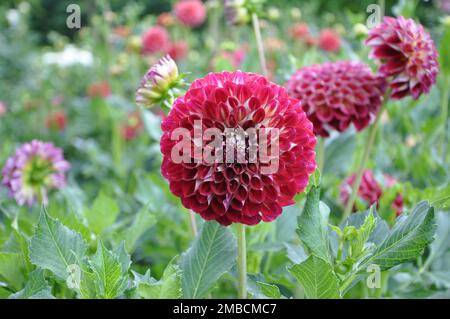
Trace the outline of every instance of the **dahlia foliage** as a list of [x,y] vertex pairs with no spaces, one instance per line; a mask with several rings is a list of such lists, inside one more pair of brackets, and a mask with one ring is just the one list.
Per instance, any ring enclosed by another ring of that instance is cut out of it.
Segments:
[[418,99],[423,93],[429,93],[431,86],[436,83],[436,79],[439,69],[437,58],[438,54],[434,43],[429,33],[424,30],[423,26],[411,19],[407,19],[401,16],[397,18],[389,17],[385,17],[383,23],[370,30],[366,45],[371,47],[370,57],[381,60],[381,66],[379,72],[385,76],[392,78],[390,85],[392,92],[391,98],[400,99],[406,96],[411,95],[414,99]]
[[[262,221],[272,221],[282,213],[282,207],[293,204],[293,197],[304,190],[308,183],[308,177],[316,168],[314,147],[316,142],[311,123],[302,109],[298,100],[289,97],[285,89],[256,74],[238,71],[234,72],[212,73],[194,82],[184,96],[179,97],[174,103],[171,111],[162,124],[163,134],[161,141],[161,150],[163,154],[162,174],[169,182],[172,193],[181,198],[183,205],[197,213],[207,220],[215,220],[224,225],[235,223],[254,225]],[[266,136],[259,135],[264,129],[270,128]],[[199,130],[206,133],[197,138],[195,132]],[[213,157],[205,156],[208,150]],[[208,136],[212,130],[214,134]],[[257,136],[251,133],[258,132]]]
[[66,183],[65,173],[69,170],[70,165],[64,158],[62,150],[56,147],[51,143],[47,143],[37,140],[33,140],[32,142],[22,145],[13,156],[8,159],[2,171],[3,179],[1,183],[9,189],[9,195],[15,199],[19,205],[32,205],[38,201],[46,204],[48,200],[47,195],[49,190],[54,188],[57,189],[64,187]]
[[314,125],[314,133],[323,137],[328,137],[333,129],[343,133],[352,123],[358,131],[368,126],[378,111],[383,101],[383,96],[386,86],[383,76],[373,74],[367,65],[357,62],[339,61],[304,67],[295,73],[286,84],[287,91],[291,96],[300,100],[307,115]]

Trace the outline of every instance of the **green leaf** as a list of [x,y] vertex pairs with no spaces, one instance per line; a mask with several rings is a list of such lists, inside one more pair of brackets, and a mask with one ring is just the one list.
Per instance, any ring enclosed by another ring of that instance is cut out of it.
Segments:
[[138,284],[137,291],[140,296],[146,299],[177,299],[182,296],[181,287],[181,275],[179,267],[173,264],[173,259],[166,268],[161,279],[162,280],[151,282],[141,282]]
[[362,226],[356,231],[356,236],[353,240],[349,241],[352,248],[352,257],[358,258],[362,254],[365,249],[365,245],[369,238],[375,228],[377,221],[371,209],[366,217],[364,222]]
[[38,269],[32,272],[31,272],[28,280],[24,289],[8,297],[11,299],[54,299],[51,293],[51,287],[47,282],[44,277],[44,272],[42,269]]
[[383,271],[394,266],[405,262],[414,260],[421,255],[425,247],[433,241],[436,228],[434,209],[425,202],[421,202],[414,209],[410,216],[406,216],[400,217],[391,232],[380,245],[376,248],[374,252],[363,261],[360,268],[364,268],[371,264],[377,264]]
[[319,201],[320,189],[316,187],[312,187],[309,193],[308,193],[304,209],[298,220],[298,227],[297,232],[301,240],[304,244],[312,253],[326,261],[330,261],[329,246],[328,223],[328,212],[324,209],[319,209]]
[[124,269],[123,264],[117,255],[103,246],[102,242],[99,242],[96,254],[93,257],[89,262],[92,270],[95,276],[95,282],[97,297],[101,298],[110,299],[118,297],[126,289],[128,282],[128,274],[127,276],[128,269]]
[[115,201],[101,192],[94,202],[90,210],[85,211],[85,216],[88,222],[89,228],[94,232],[99,235],[103,233],[105,229],[112,225],[115,221],[119,213],[119,207]]
[[306,298],[311,299],[327,299],[340,298],[338,279],[334,273],[332,265],[320,258],[312,254],[307,260],[300,264],[295,265],[288,269],[291,274],[297,279],[304,289]]
[[281,298],[281,294],[279,289],[278,286],[271,284],[266,283],[258,281],[257,280],[257,284],[261,290],[261,293],[265,296],[272,299],[279,299]]
[[386,238],[389,233],[389,227],[387,223],[378,215],[375,208],[371,208],[373,209],[363,212],[359,212],[351,214],[346,221],[343,222],[340,227],[343,229],[347,226],[353,226],[359,230],[365,222],[371,211],[375,218],[376,222],[375,226],[369,237],[367,241],[378,245]]
[[39,220],[35,234],[31,239],[30,248],[30,259],[32,263],[42,268],[52,271],[55,275],[64,280],[68,279],[68,267],[71,265],[77,265],[79,260],[83,258],[87,249],[87,245],[79,233],[73,231],[62,224],[58,221],[49,217],[44,208]]
[[156,223],[156,217],[152,213],[150,209],[150,205],[149,204],[144,207],[138,212],[130,226],[124,230],[124,232],[120,234],[119,238],[125,241],[125,247],[128,252],[133,252],[135,248],[136,243],[141,236],[151,227]]
[[19,290],[24,282],[24,271],[25,265],[22,256],[18,253],[4,252],[0,252],[0,282],[2,278],[7,282],[9,286],[15,290]]
[[200,233],[189,250],[182,255],[181,263],[182,275],[182,289],[184,298],[202,298],[206,296],[209,291],[224,272],[228,271],[234,265],[237,255],[237,242],[230,230],[214,221],[209,222],[205,222]]

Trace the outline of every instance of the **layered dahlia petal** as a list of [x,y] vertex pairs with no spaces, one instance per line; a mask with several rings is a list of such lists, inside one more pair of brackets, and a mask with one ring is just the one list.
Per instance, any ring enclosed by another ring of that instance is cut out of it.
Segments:
[[390,84],[392,91],[391,97],[395,99],[400,99],[406,96],[411,95],[414,99],[418,99],[423,93],[429,93],[432,85],[435,84],[437,75],[439,71],[439,67],[437,59],[438,55],[435,45],[429,33],[424,30],[423,26],[411,19],[407,19],[401,16],[397,18],[389,17],[385,17],[382,23],[370,30],[369,35],[365,43],[371,48],[370,57],[381,60],[380,73],[387,77],[392,77]]
[[[161,140],[161,151],[163,155],[162,174],[169,182],[171,192],[180,197],[183,205],[199,214],[206,220],[215,220],[224,225],[235,223],[254,225],[262,221],[272,221],[282,213],[282,207],[293,204],[293,197],[304,190],[308,182],[308,177],[316,168],[314,147],[316,142],[312,124],[302,109],[298,100],[289,97],[285,89],[255,73],[233,72],[212,73],[201,79],[194,81],[186,94],[175,101],[170,113],[163,121],[161,126],[164,134]],[[200,139],[195,133],[201,128]],[[199,146],[199,155],[193,145]],[[187,141],[182,138],[183,133],[187,137]],[[262,131],[268,135],[259,135]]]
[[160,52],[165,52],[170,44],[170,38],[169,34],[166,29],[160,26],[155,26],[148,29],[142,36],[142,49],[144,54],[150,54]]
[[386,88],[386,83],[383,76],[373,74],[368,66],[362,63],[346,61],[333,62],[305,67],[296,72],[286,84],[289,95],[300,100],[308,117],[314,125],[314,133],[328,138],[331,130],[344,131],[353,123],[358,132],[368,126],[378,111],[383,100],[383,95]]
[[8,159],[2,171],[3,180],[2,184],[9,189],[9,195],[16,200],[19,205],[32,205],[38,200],[45,204],[47,201],[47,194],[50,189],[58,189],[64,187],[66,184],[65,172],[69,170],[70,164],[64,159],[62,150],[56,147],[51,143],[47,143],[40,141],[34,140],[23,145],[17,149],[15,154]]

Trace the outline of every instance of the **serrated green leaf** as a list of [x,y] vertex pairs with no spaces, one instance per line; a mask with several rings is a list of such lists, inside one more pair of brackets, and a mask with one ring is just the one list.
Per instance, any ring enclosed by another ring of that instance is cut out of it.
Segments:
[[101,192],[94,202],[90,210],[85,211],[85,216],[88,222],[89,228],[94,232],[99,235],[103,233],[105,229],[106,229],[114,223],[119,213],[119,207],[115,201]]
[[111,299],[118,297],[126,288],[128,283],[127,268],[125,272],[118,256],[111,251],[105,248],[101,242],[99,242],[96,254],[93,257],[89,262],[96,279],[95,283],[97,296],[98,298]]
[[162,278],[158,281],[152,282],[148,281],[146,282],[141,282],[138,284],[137,291],[140,296],[146,299],[177,299],[182,296],[181,287],[181,275],[180,270],[178,266],[174,265],[173,261],[171,261],[164,271]]
[[54,299],[54,297],[51,293],[51,287],[44,278],[44,274],[42,269],[38,269],[30,273],[29,278],[26,284],[24,289],[10,296],[9,295],[9,299]]
[[298,220],[298,227],[297,232],[301,240],[304,244],[312,253],[326,261],[330,261],[329,246],[328,223],[328,216],[325,210],[319,210],[320,203],[319,199],[320,193],[320,189],[316,187],[312,187],[309,193],[308,193],[304,209]]
[[192,246],[181,258],[182,282],[183,298],[202,298],[206,296],[209,291],[224,272],[228,271],[234,265],[237,255],[237,242],[230,230],[214,221],[203,223],[202,229]]
[[430,207],[427,202],[420,202],[414,209],[410,216],[399,218],[391,232],[386,238],[375,250],[370,256],[363,261],[361,268],[365,268],[370,264],[377,264],[383,271],[401,263],[414,260],[420,256],[426,246],[432,242],[435,232],[436,226],[434,208]]
[[331,265],[322,259],[312,254],[307,260],[300,264],[295,265],[288,269],[291,274],[297,279],[304,289],[306,298],[311,299],[331,299],[340,298],[338,279],[335,274]]
[[79,260],[83,258],[87,249],[87,245],[79,233],[75,232],[49,216],[44,209],[41,214],[36,230],[35,234],[32,238],[30,244],[30,259],[32,263],[44,269],[48,269],[61,279],[66,280],[68,277],[68,267],[71,265],[77,265]]
[[267,297],[271,299],[279,299],[281,298],[281,294],[279,289],[278,286],[271,284],[266,283],[257,281],[258,282],[256,282],[260,289],[262,294]]
[[[373,208],[372,213],[376,220],[376,224],[374,229],[370,235],[367,241],[375,244],[379,244],[386,238],[389,233],[389,227],[387,223],[378,215],[375,208]],[[362,212],[357,212],[350,215],[341,225],[341,229],[344,229],[345,226],[353,226],[358,229],[362,227],[370,211],[369,210]]]
[[377,221],[371,209],[366,217],[362,226],[357,230],[355,239],[351,240],[350,244],[352,248],[352,257],[358,258],[364,252],[365,245],[376,226]]

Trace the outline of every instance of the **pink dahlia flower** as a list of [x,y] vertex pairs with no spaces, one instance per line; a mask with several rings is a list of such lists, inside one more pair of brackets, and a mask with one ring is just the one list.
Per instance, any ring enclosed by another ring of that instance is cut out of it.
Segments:
[[206,15],[206,8],[202,1],[198,0],[181,0],[175,4],[174,10],[176,18],[183,24],[187,26],[194,27],[201,25],[205,21]]
[[328,52],[338,52],[341,46],[341,39],[338,33],[331,29],[323,29],[320,33],[319,35],[318,44],[321,49]]
[[170,37],[166,29],[160,26],[154,26],[147,30],[142,36],[142,49],[144,54],[149,54],[161,52],[165,52],[170,44]]
[[[391,188],[396,184],[396,180],[392,177],[388,175],[384,176],[383,186],[376,180],[374,175],[371,170],[365,170],[362,177],[361,184],[358,191],[358,197],[364,201],[368,206],[376,204],[377,208],[379,207],[379,201],[383,194],[382,186],[387,188]],[[345,180],[343,184],[341,185],[340,194],[341,199],[344,206],[347,205],[352,189],[356,177],[355,173]],[[394,200],[391,205],[395,211],[397,216],[401,214],[403,210],[403,196],[399,193]],[[353,208],[353,211],[357,211],[356,204]]]
[[4,105],[4,103],[0,101],[0,117],[3,117],[7,112],[7,108],[5,103]]
[[176,61],[179,61],[185,59],[187,55],[189,50],[189,46],[187,42],[183,41],[176,41],[178,42],[171,43],[167,53],[170,57]]
[[47,195],[49,190],[53,188],[60,189],[66,185],[66,181],[65,172],[69,170],[70,164],[64,159],[62,150],[56,147],[51,143],[46,143],[38,140],[34,140],[23,145],[17,149],[15,154],[8,159],[2,171],[3,181],[1,183],[9,189],[9,195],[15,199],[19,205],[31,205],[38,201],[46,205],[48,200]]
[[368,66],[357,62],[341,61],[332,63],[327,63],[305,67],[296,72],[286,84],[288,92],[292,97],[299,99],[310,120],[314,123],[314,133],[328,138],[331,129],[344,132],[352,122],[358,131],[367,127],[375,116],[381,105],[386,85],[383,77],[372,73]]
[[49,130],[61,132],[65,130],[67,126],[67,114],[63,111],[56,111],[53,113],[48,115],[46,119],[46,126]]
[[418,99],[423,93],[428,93],[432,85],[435,83],[439,68],[437,59],[438,55],[435,45],[429,33],[424,30],[423,26],[410,19],[406,19],[402,17],[395,18],[391,17],[385,17],[383,22],[376,27],[370,30],[366,45],[372,48],[370,57],[381,60],[380,73],[387,77],[392,77],[390,84],[392,91],[391,97],[395,99],[400,99],[410,94],[414,99]]
[[[267,222],[272,221],[282,213],[282,207],[294,203],[293,199],[296,194],[303,191],[308,183],[309,176],[316,168],[314,147],[316,143],[312,124],[302,109],[298,100],[289,97],[285,89],[269,81],[261,75],[237,71],[233,72],[212,73],[201,79],[195,80],[184,96],[179,97],[174,103],[170,113],[163,121],[161,126],[164,134],[161,140],[161,150],[163,155],[162,174],[169,182],[171,192],[181,198],[182,204],[200,215],[207,220],[215,220],[224,225],[239,223],[250,225],[258,224],[261,220]],[[252,132],[264,133],[264,128],[270,129],[270,138],[255,137]],[[179,149],[179,131],[185,132],[188,141],[183,140],[183,149]],[[195,140],[196,133],[199,129],[205,133]],[[210,152],[216,157],[212,161],[205,153]],[[207,135],[209,131],[214,131],[216,135]],[[211,142],[215,142],[215,147],[210,146]],[[194,150],[199,147],[200,154]],[[233,153],[231,160],[227,157]],[[271,165],[277,161],[276,167]]]

